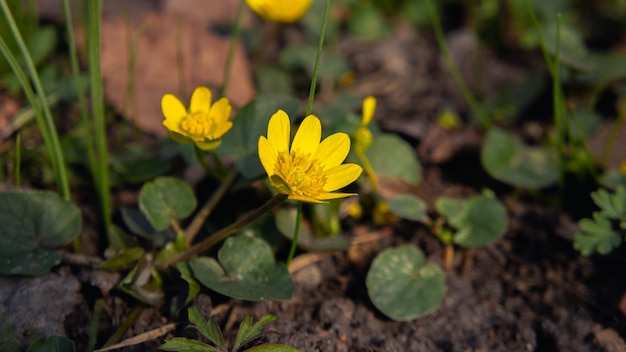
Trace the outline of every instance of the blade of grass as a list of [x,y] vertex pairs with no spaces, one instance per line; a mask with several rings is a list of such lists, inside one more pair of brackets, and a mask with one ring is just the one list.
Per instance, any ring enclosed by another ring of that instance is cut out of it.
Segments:
[[[80,71],[76,47],[76,43],[74,35],[73,20],[69,0],[63,0],[64,14],[66,22],[67,37],[69,46],[68,50],[69,52],[71,69],[73,78],[74,89],[78,98],[79,107],[81,114],[81,121],[83,125],[83,129],[88,137],[93,132],[93,127],[89,116],[89,112],[85,95],[86,94],[86,90],[80,79]],[[89,169],[96,181],[99,177],[99,175],[96,171],[96,165],[95,148],[90,138],[83,138],[84,145],[88,157]]]
[[88,36],[87,40],[89,73],[94,135],[96,156],[95,166],[95,170],[98,175],[96,179],[96,188],[100,198],[105,233],[108,238],[111,227],[111,202],[109,190],[110,186],[109,179],[105,116],[104,112],[103,83],[100,60],[100,34],[102,11],[102,0],[92,0],[87,3],[88,8],[87,21]]
[[426,0],[437,42],[447,66],[454,80],[471,109],[478,119],[479,123],[486,129],[490,127],[492,123],[483,106],[475,97],[465,81],[450,51],[446,41],[438,12],[432,0]]
[[20,65],[13,55],[4,41],[0,37],[0,49],[3,53],[21,84],[29,101],[35,110],[38,124],[51,160],[58,188],[60,193],[64,199],[70,200],[70,191],[63,154],[60,145],[56,129],[38,73],[29,52],[7,4],[6,0],[0,0],[0,7],[19,49],[35,90],[32,89],[22,70]]

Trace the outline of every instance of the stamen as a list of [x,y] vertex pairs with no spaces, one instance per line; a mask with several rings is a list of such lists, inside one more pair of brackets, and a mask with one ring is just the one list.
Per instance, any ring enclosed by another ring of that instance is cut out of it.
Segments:
[[305,195],[313,198],[324,192],[323,188],[326,182],[326,177],[322,168],[318,160],[311,160],[311,154],[303,154],[298,150],[289,153],[285,151],[278,154],[278,161],[275,168],[274,173],[282,179],[289,187],[294,194],[301,195]]
[[202,113],[193,113],[186,116],[183,120],[181,124],[181,129],[189,134],[189,135],[197,137],[204,137],[212,140],[212,133],[214,129],[214,122],[206,114]]

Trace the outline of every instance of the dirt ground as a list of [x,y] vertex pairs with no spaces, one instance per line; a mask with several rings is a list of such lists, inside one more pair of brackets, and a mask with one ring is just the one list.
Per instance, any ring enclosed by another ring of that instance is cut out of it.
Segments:
[[[204,289],[194,302],[207,315],[215,313],[227,339],[234,339],[240,321],[249,313],[258,319],[265,314],[275,314],[279,320],[268,326],[266,335],[257,342],[281,343],[305,351],[343,352],[370,351],[537,351],[575,352],[580,351],[624,351],[626,334],[626,282],[623,270],[626,266],[626,248],[622,247],[605,256],[582,257],[572,246],[572,238],[576,230],[576,219],[554,206],[541,205],[531,194],[523,194],[513,203],[513,190],[488,177],[481,169],[478,152],[481,135],[469,126],[456,133],[442,133],[434,122],[436,112],[446,106],[464,112],[467,107],[446,70],[432,36],[406,26],[399,26],[387,40],[366,44],[344,39],[338,44],[354,69],[356,80],[348,90],[357,96],[376,93],[379,103],[376,118],[383,130],[398,133],[415,146],[424,168],[424,182],[417,191],[430,203],[438,195],[479,193],[482,187],[491,187],[509,206],[509,229],[495,244],[469,252],[458,250],[454,268],[447,273],[447,292],[442,305],[433,313],[411,322],[393,322],[377,311],[368,298],[364,277],[375,254],[389,247],[409,243],[415,244],[424,251],[428,261],[442,263],[442,245],[428,230],[417,222],[403,221],[383,228],[367,223],[347,223],[346,234],[358,242],[348,252],[320,255],[292,275],[297,292],[290,301],[253,303],[227,299]],[[114,289],[104,293],[92,269],[79,263],[61,265],[44,279],[2,279],[0,294],[5,306],[0,314],[18,314],[9,304],[32,306],[32,302],[46,300],[46,294],[57,294],[63,312],[56,315],[54,330],[76,341],[78,352],[86,349],[95,300],[102,298],[103,305],[97,346],[101,346],[133,310],[139,315],[124,339],[172,323],[178,323],[175,329],[162,336],[118,351],[152,351],[167,338],[178,336],[199,337],[194,330],[188,329],[185,310],[171,313],[170,304],[176,297],[168,292],[161,307],[143,307],[134,299]],[[461,67],[471,87],[488,95],[534,71],[541,62],[540,54],[509,61],[494,58],[460,32],[450,39],[453,53],[460,58],[477,49],[485,58],[481,63],[493,69],[486,75],[473,78],[474,66]],[[82,235],[97,253],[101,243],[89,238],[89,228]],[[24,341],[29,339],[22,335],[33,326],[15,324],[25,328],[14,332]],[[39,291],[47,289],[42,296],[21,294],[26,291]],[[373,234],[373,240],[357,241],[363,234]],[[97,278],[114,282],[118,277]],[[8,330],[1,320],[0,332]],[[466,177],[462,181],[457,177],[461,171]],[[39,310],[47,310],[45,303]]]

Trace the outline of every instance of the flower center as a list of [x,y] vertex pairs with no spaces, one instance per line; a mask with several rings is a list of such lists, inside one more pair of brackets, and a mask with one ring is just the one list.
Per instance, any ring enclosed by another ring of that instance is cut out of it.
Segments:
[[212,136],[214,129],[214,124],[213,120],[209,118],[207,114],[195,112],[188,115],[182,120],[181,125],[181,129],[190,135],[196,137],[204,137],[212,140]]
[[304,154],[297,150],[290,153],[285,151],[278,154],[278,161],[275,168],[274,173],[282,179],[290,189],[293,194],[299,195],[303,195],[314,198],[323,192],[323,188],[326,182],[326,177],[319,161],[311,158],[311,154]]

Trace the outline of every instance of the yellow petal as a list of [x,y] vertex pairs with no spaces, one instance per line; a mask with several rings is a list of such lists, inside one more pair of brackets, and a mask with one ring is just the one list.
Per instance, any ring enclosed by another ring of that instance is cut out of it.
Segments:
[[359,177],[362,172],[362,168],[358,165],[354,164],[344,164],[336,167],[325,172],[327,179],[326,183],[324,186],[324,192],[331,192],[337,190],[346,186],[353,182]]
[[217,139],[221,138],[222,136],[232,128],[234,122],[228,121],[225,122],[220,124],[216,126],[216,128],[213,134],[213,137]]
[[275,151],[277,156],[281,152],[289,150],[290,134],[290,121],[288,116],[283,110],[279,110],[273,114],[269,121],[268,126],[268,131],[267,138],[274,151]]
[[161,104],[162,112],[165,118],[162,124],[169,130],[180,134],[185,135],[186,133],[180,130],[180,124],[182,120],[187,114],[185,107],[182,103],[178,98],[171,94],[166,94],[162,97]]
[[317,199],[322,200],[328,200],[335,199],[344,198],[352,196],[356,196],[359,194],[353,193],[342,193],[336,192],[338,193],[325,193],[317,196]]
[[323,204],[328,203],[305,195],[298,195],[292,194],[288,196],[288,199],[299,201],[301,201],[311,203]]
[[274,170],[277,162],[277,154],[266,138],[264,136],[260,136],[258,142],[258,153],[260,161],[266,172],[270,178],[274,174]]
[[291,151],[300,150],[301,153],[306,154],[315,155],[320,144],[321,134],[321,121],[314,115],[308,115],[303,121],[297,131],[291,147]]
[[363,100],[362,109],[362,121],[361,125],[363,126],[367,126],[371,121],[375,112],[376,106],[376,99],[372,96],[368,96]]
[[189,110],[190,113],[199,112],[208,113],[211,107],[211,103],[212,95],[211,91],[207,88],[202,86],[196,88],[193,93],[191,98]]
[[219,99],[212,105],[210,109],[209,116],[215,123],[219,125],[228,121],[231,115],[232,107],[228,99],[223,97]]
[[320,161],[320,164],[324,170],[328,170],[341,164],[346,158],[350,149],[350,139],[348,135],[340,132],[330,135],[321,142],[314,158]]

